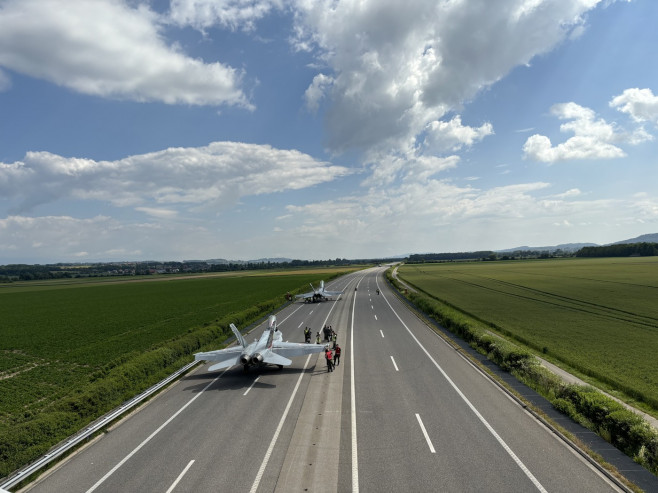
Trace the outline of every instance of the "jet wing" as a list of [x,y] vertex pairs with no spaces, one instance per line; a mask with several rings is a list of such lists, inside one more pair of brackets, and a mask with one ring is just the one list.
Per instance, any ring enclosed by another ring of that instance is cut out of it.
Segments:
[[234,358],[229,359],[213,365],[208,368],[208,371],[213,371],[226,368],[239,364],[240,360],[240,356],[239,355]]
[[195,361],[208,361],[217,363],[209,368],[209,371],[225,368],[238,364],[241,355],[243,351],[243,347],[238,346],[208,352],[194,353]]
[[273,343],[272,352],[287,358],[309,354],[324,352],[324,346],[317,344],[294,343],[284,342]]
[[322,293],[326,296],[337,296],[343,293],[342,291],[326,291],[326,290]]

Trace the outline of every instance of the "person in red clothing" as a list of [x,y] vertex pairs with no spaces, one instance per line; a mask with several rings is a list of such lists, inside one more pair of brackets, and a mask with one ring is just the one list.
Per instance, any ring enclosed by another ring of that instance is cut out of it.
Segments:
[[325,355],[327,361],[327,365],[328,371],[329,372],[333,371],[333,354],[330,348],[327,345]]
[[340,360],[341,350],[340,346],[337,344],[336,343],[334,358],[334,365],[339,365]]

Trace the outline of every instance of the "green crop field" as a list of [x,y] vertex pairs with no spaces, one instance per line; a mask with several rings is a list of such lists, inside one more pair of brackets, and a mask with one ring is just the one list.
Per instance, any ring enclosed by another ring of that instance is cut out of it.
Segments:
[[115,280],[51,282],[4,285],[0,288],[0,426],[22,421],[49,407],[58,399],[78,390],[105,369],[113,367],[161,343],[233,313],[239,312],[263,301],[280,297],[283,304],[285,292],[298,289],[334,274],[338,270],[324,269],[287,272],[224,275],[178,279],[119,282]]
[[485,262],[458,262],[406,265],[399,269],[400,278],[435,298],[454,306],[465,313],[489,325],[495,330],[516,340],[545,355],[648,404],[658,410],[658,257],[642,257],[636,258],[579,259],[556,259],[535,261]]

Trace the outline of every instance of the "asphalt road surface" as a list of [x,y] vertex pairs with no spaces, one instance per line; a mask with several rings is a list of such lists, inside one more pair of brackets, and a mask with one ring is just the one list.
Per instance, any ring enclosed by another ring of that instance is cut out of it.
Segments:
[[[382,278],[383,267],[347,275],[327,288],[345,291],[339,300],[313,304],[293,303],[276,315],[284,340],[302,342],[304,326],[311,327],[315,335],[326,323],[338,331],[338,342],[343,349],[341,363],[329,374],[322,354],[294,358],[292,367],[268,367],[244,373],[241,367],[210,373],[204,364],[26,488],[29,492],[209,492],[460,491],[545,491],[616,492],[616,487],[430,330],[395,297]],[[262,333],[263,325],[247,337],[248,342]]]

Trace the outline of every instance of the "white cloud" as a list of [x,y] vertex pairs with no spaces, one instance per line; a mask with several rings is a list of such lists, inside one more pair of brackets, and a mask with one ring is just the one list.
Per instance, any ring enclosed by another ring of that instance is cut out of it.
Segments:
[[413,231],[416,236],[424,231],[477,218],[490,218],[494,217],[511,219],[528,216],[541,207],[540,202],[533,194],[550,186],[541,182],[497,187],[486,191],[470,187],[460,187],[443,180],[430,180],[425,183],[414,181],[405,182],[400,187],[387,189],[373,188],[366,194],[300,206],[289,206],[288,211],[296,216],[301,225],[294,233],[309,236],[347,237],[370,238],[372,242],[393,241],[390,231],[395,231],[395,237],[401,245],[409,243],[409,237],[401,236],[401,232]]
[[610,106],[630,115],[636,122],[643,122],[648,121],[658,125],[658,96],[654,96],[651,89],[630,88],[625,90],[621,95],[614,97],[610,103]]
[[559,194],[554,195],[553,198],[559,199],[563,199],[580,196],[583,193],[577,188],[573,188]]
[[651,224],[658,221],[658,198],[656,198],[654,194],[636,194],[634,205],[635,217],[637,221],[644,223]]
[[403,153],[415,145],[415,140],[431,122],[440,120],[448,111],[457,109],[484,88],[496,82],[516,66],[529,63],[536,55],[547,52],[570,35],[573,30],[583,25],[583,15],[598,4],[598,0],[509,1],[503,9],[498,3],[477,1],[441,2],[434,0],[407,2],[376,0],[367,1],[297,0],[295,46],[299,50],[314,50],[318,58],[334,71],[326,119],[329,149],[339,152],[351,149],[389,153],[391,149],[402,149]]
[[229,104],[252,108],[241,88],[242,72],[221,63],[205,63],[201,60],[188,57],[176,46],[166,45],[157,15],[142,3],[135,9],[122,0],[7,0],[0,5],[0,66],[32,77],[43,79],[85,94],[138,101],[156,101],[171,104],[208,105]]
[[37,263],[45,263],[65,261],[93,261],[154,259],[154,255],[160,259],[181,260],[185,258],[196,258],[197,253],[208,258],[225,244],[225,240],[212,234],[205,228],[184,223],[123,222],[106,216],[97,216],[86,219],[75,218],[68,216],[51,216],[29,217],[16,215],[0,219],[0,250],[2,257],[10,263],[23,262],[28,258]]
[[[0,255],[10,263],[25,261],[45,263],[56,261],[211,258],[218,256],[245,259],[263,257],[262,245],[281,256],[300,258],[367,258],[373,256],[424,252],[471,251],[481,249],[509,248],[520,245],[554,245],[556,236],[562,242],[593,241],[603,243],[637,235],[638,226],[643,230],[658,226],[658,203],[652,193],[638,193],[628,199],[608,200],[588,200],[576,189],[547,194],[553,187],[544,181],[489,188],[461,187],[444,180],[429,180],[425,182],[405,181],[397,188],[373,188],[361,193],[315,203],[288,206],[286,215],[278,217],[275,225],[267,220],[250,222],[248,230],[236,235],[242,221],[205,220],[197,223],[184,220],[129,222],[102,216],[85,219],[57,216],[36,217],[12,216],[0,220]],[[606,238],[601,231],[611,232]]]
[[323,74],[317,74],[314,78],[310,86],[306,90],[304,96],[306,106],[311,112],[315,113],[319,106],[320,102],[325,96],[327,90],[333,82],[333,79]]
[[[362,194],[300,206],[288,206],[292,227],[286,234],[300,239],[302,244],[314,241],[332,246],[332,254],[323,256],[320,251],[314,252],[317,258],[336,256],[366,257],[376,251],[383,255],[428,252],[471,251],[481,249],[511,248],[520,245],[543,245],[566,242],[598,241],[602,243],[636,235],[638,224],[642,224],[644,229],[658,224],[658,204],[652,195],[613,200],[589,199],[577,188],[546,194],[554,186],[544,182],[525,183],[482,189],[469,186],[461,187],[444,180],[430,180],[426,183],[405,182],[396,188],[373,188]],[[608,237],[601,237],[601,231],[615,231]]]
[[135,210],[142,212],[148,215],[156,218],[160,218],[167,219],[174,218],[178,215],[178,211],[170,209],[157,208],[149,207],[136,207]]
[[481,126],[476,128],[462,125],[461,118],[458,114],[448,122],[442,121],[433,121],[428,124],[426,128],[427,135],[424,142],[426,151],[442,153],[448,151],[453,152],[458,150],[465,146],[471,146],[485,137],[493,134],[493,126],[489,123],[485,123]]
[[0,92],[2,92],[8,90],[11,86],[11,81],[8,75],[2,70],[0,70]]
[[89,159],[67,158],[46,152],[28,152],[23,161],[10,164],[0,163],[0,194],[14,203],[14,210],[23,211],[38,205],[64,199],[99,200],[118,206],[138,206],[149,215],[170,216],[174,213],[161,205],[183,205],[226,207],[235,204],[241,197],[301,189],[332,180],[349,173],[346,168],[319,161],[296,150],[278,150],[270,146],[228,142],[214,142],[207,146],[196,148],[172,148],[157,152],[132,156],[116,161],[96,161]]
[[408,182],[412,181],[425,182],[435,175],[442,171],[455,168],[459,161],[459,157],[454,155],[446,157],[426,156],[421,155],[412,160],[405,163],[406,173],[403,179]]
[[190,26],[202,31],[212,26],[217,25],[234,30],[241,28],[245,30],[253,30],[256,21],[264,17],[273,10],[282,8],[284,1],[278,0],[172,0],[169,14],[171,21],[181,26]]
[[578,159],[607,159],[625,157],[625,152],[614,144],[629,139],[624,137],[623,133],[616,130],[614,124],[609,124],[602,119],[595,119],[595,114],[593,110],[572,102],[553,105],[550,112],[561,120],[570,120],[559,127],[562,132],[573,132],[574,136],[563,143],[553,146],[549,138],[538,134],[529,137],[523,147],[524,157],[538,161],[552,163],[559,161]]
[[368,168],[371,173],[361,184],[370,187],[378,187],[390,185],[397,180],[424,182],[438,173],[447,170],[455,168],[460,160],[459,156],[453,155],[444,157],[432,156],[425,156],[416,150],[412,150],[405,154],[395,153],[371,157],[372,162]]

